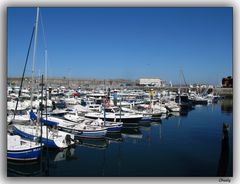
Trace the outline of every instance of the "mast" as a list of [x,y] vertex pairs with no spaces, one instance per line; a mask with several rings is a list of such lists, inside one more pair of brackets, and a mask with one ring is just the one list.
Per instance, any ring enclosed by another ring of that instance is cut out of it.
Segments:
[[178,102],[180,106],[181,102],[181,69],[180,71],[180,75],[179,80],[180,84],[179,89],[179,102]]
[[45,56],[45,84],[46,92],[45,90],[46,94],[45,92],[46,102],[46,110],[47,108],[48,95],[47,86],[47,50],[45,47],[45,54],[44,52]]
[[44,57],[45,63],[44,62],[45,67],[45,86],[47,83],[47,60],[48,56],[47,51],[47,47],[46,38],[44,26],[43,22],[42,13],[40,13],[39,17],[40,15],[40,21],[42,30],[42,34],[44,47],[45,52],[44,53],[45,59]]
[[33,92],[34,82],[35,84],[34,80],[35,64],[36,49],[37,45],[37,39],[38,27],[39,11],[39,7],[37,7],[37,12],[35,24],[35,28],[34,41],[33,56],[32,71],[32,76],[31,91],[31,104],[30,108],[32,109],[33,97]]
[[[40,12],[39,18],[40,16],[40,21],[42,30],[42,34],[44,47],[44,60],[45,70],[44,68],[45,72],[45,80],[46,96],[46,100],[48,99],[47,90],[47,70],[48,60],[47,62],[48,57],[47,46],[46,42],[46,38],[44,26],[43,21],[42,15]],[[46,106],[47,108],[47,105]]]
[[45,83],[47,86],[47,49],[45,49]]

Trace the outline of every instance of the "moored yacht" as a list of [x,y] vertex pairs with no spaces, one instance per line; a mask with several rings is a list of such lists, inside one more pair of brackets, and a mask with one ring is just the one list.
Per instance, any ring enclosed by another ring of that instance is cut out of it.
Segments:
[[[105,112],[103,110],[100,112],[94,112],[85,114],[85,117],[90,118],[97,119],[99,118],[103,120],[105,119],[107,121],[122,122],[126,124],[135,124],[139,122],[143,117],[144,116],[140,114],[128,113],[121,112],[121,110],[117,107],[108,107],[110,108],[105,108]],[[105,115],[103,114],[105,113]]]
[[170,101],[166,103],[165,102],[165,107],[171,112],[180,112],[181,108],[181,106],[175,102],[174,101]]
[[75,123],[85,124],[96,127],[98,126],[107,128],[107,131],[110,132],[120,132],[122,128],[123,123],[121,122],[117,122],[105,121],[99,118],[100,119],[94,119],[88,118],[81,116],[76,115],[78,114],[67,114],[63,116],[65,117],[64,118],[70,121],[77,122]]

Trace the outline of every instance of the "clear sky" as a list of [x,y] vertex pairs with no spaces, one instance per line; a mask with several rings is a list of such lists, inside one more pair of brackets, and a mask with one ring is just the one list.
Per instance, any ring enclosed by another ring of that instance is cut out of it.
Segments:
[[[40,73],[44,73],[44,61],[43,26],[45,31],[48,54],[48,76],[53,77],[88,78],[105,79],[112,78],[137,79],[141,77],[157,77],[167,81],[171,81],[176,84],[179,83],[179,69],[183,70],[187,83],[203,83],[220,84],[222,77],[232,75],[232,8],[40,8],[40,12],[43,21],[39,23],[36,65],[36,76]],[[36,8],[8,8],[8,76],[21,76],[27,52],[29,42],[36,15]],[[31,76],[32,54],[32,49],[26,73],[28,77]]]

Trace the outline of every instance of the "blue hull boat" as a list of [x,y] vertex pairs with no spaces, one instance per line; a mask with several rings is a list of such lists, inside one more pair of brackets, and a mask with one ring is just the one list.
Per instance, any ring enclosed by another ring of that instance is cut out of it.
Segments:
[[39,158],[41,153],[41,145],[38,143],[31,141],[22,139],[20,136],[16,135],[9,135],[8,133],[7,141],[8,145],[7,146],[7,159],[12,160],[22,161],[31,160],[35,160]]
[[[44,125],[43,131],[42,142],[44,145],[45,146],[51,148],[66,148],[71,145],[75,143],[73,141],[74,137],[73,135],[60,131],[56,130],[56,132],[52,131],[48,131],[48,139],[46,136],[46,128]],[[37,130],[37,128],[33,126],[16,125],[14,126],[13,127],[13,133],[18,135],[28,140],[35,141],[39,143],[41,142],[40,131],[41,130]]]
[[13,160],[34,160],[39,158],[41,153],[41,145],[40,147],[27,149],[21,150],[16,150],[18,151],[12,150],[8,150],[7,153],[7,158]]

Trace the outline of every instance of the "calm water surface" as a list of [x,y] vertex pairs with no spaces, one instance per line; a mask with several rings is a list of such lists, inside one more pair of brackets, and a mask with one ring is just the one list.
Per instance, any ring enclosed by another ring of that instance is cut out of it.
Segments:
[[[220,176],[218,175],[232,176],[233,170],[233,133],[232,99],[226,99],[215,104],[204,106],[195,106],[195,109],[181,116],[177,114],[157,122],[148,122],[142,123],[137,127],[128,127],[123,129],[121,133],[117,134],[109,135],[106,140],[98,141],[92,141],[86,140],[81,142],[74,147],[63,151],[44,151],[44,155],[43,162],[39,161],[32,163],[20,163],[8,162],[8,176]],[[229,145],[222,145],[222,128],[224,122],[230,124],[229,135]]]

